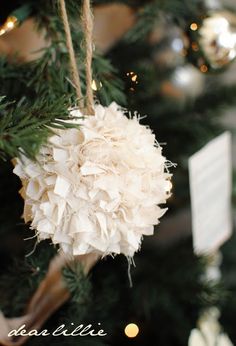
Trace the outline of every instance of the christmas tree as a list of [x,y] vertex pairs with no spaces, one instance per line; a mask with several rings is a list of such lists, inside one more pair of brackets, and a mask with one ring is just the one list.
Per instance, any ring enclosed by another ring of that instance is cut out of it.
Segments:
[[[232,69],[236,55],[235,20],[234,9],[215,1],[191,0],[155,0],[93,1],[92,6],[94,17],[92,71],[91,89],[97,102],[106,107],[114,102],[129,110],[131,115],[139,114],[140,124],[150,126],[169,161],[178,165],[170,168],[173,178],[172,196],[167,202],[168,212],[157,227],[153,236],[144,238],[141,249],[134,257],[135,266],[122,255],[89,262],[82,256],[80,261],[71,261],[70,265],[55,262],[59,248],[48,239],[38,242],[31,225],[22,220],[24,201],[18,192],[21,188],[21,180],[12,172],[17,159],[20,165],[23,156],[35,164],[40,151],[56,131],[65,131],[77,128],[67,111],[84,102],[78,95],[78,89],[71,71],[71,47],[75,54],[82,96],[88,91],[86,62],[87,56],[86,26],[82,17],[83,1],[66,0],[65,6],[73,47],[68,46],[68,35],[65,31],[65,19],[61,14],[60,1],[24,1],[2,2],[0,17],[0,120],[1,192],[0,253],[1,258],[0,283],[0,308],[4,315],[0,321],[0,342],[4,343],[4,328],[13,329],[27,322],[29,328],[47,329],[50,335],[29,338],[15,337],[14,344],[40,345],[45,341],[50,344],[98,346],[115,345],[187,345],[190,333],[204,309],[214,306],[221,306],[223,327],[236,344],[236,339],[232,318],[236,305],[232,301],[235,285],[228,263],[233,273],[235,260],[229,248],[234,244],[233,240],[224,248],[223,279],[220,284],[210,280],[203,280],[210,258],[193,255],[190,223],[182,220],[190,206],[188,172],[188,157],[225,129],[221,120],[227,108],[234,106],[236,86],[235,81],[229,83],[227,75]],[[81,324],[97,331],[102,328],[107,336],[99,337],[52,336],[52,332],[61,325],[70,332]],[[21,316],[21,323],[14,324],[12,318]]]

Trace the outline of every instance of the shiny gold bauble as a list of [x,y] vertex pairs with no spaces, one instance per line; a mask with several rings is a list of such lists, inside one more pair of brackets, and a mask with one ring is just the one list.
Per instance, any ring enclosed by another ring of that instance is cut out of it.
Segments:
[[208,17],[204,19],[202,24],[200,28],[194,26],[194,23],[191,24],[190,29],[199,31],[199,45],[203,52],[211,67],[216,69],[221,68],[228,64],[235,59],[236,55],[236,16],[228,11],[218,11],[211,13]]

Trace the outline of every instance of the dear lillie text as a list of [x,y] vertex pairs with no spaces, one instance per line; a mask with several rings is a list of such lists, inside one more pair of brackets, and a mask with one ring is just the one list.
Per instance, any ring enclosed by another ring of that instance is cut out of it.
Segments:
[[107,335],[107,333],[102,329],[100,329],[101,323],[98,323],[98,325],[96,328],[91,324],[85,325],[81,324],[75,327],[73,321],[71,324],[70,331],[65,324],[62,324],[52,331],[49,331],[46,329],[39,331],[35,329],[28,330],[26,329],[26,325],[24,324],[17,329],[13,329],[8,333],[8,337],[27,336],[53,336],[58,337],[56,336],[70,337],[70,336],[74,337],[78,336],[82,337],[86,336],[97,337],[103,337]]

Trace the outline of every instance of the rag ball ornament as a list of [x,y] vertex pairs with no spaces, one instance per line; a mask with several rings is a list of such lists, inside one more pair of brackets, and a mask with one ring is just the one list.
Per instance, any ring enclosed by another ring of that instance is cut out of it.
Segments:
[[56,129],[45,145],[41,147],[36,161],[32,161],[23,155],[20,159],[16,159],[14,173],[19,176],[22,181],[23,186],[20,192],[25,201],[23,216],[26,222],[31,222],[31,228],[35,230],[39,241],[46,239],[51,239],[53,244],[58,244],[64,252],[73,256],[91,253],[96,253],[102,256],[121,253],[131,258],[140,247],[143,235],[152,235],[155,226],[167,209],[160,207],[170,195],[170,175],[167,169],[168,163],[162,153],[162,149],[158,144],[150,128],[140,124],[137,116],[127,117],[124,110],[114,103],[107,107],[95,105],[95,115],[81,117],[81,113],[77,110],[72,110],[73,122],[80,127],[65,129]]

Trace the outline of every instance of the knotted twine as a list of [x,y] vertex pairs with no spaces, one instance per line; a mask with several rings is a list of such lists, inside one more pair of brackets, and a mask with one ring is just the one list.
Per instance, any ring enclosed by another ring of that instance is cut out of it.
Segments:
[[64,27],[67,47],[69,55],[71,71],[72,79],[75,87],[78,100],[78,104],[82,111],[83,109],[87,115],[94,115],[94,105],[92,85],[92,66],[93,44],[92,36],[93,32],[93,16],[91,10],[90,4],[90,0],[84,0],[82,8],[82,25],[85,41],[85,47],[86,55],[85,60],[86,86],[86,93],[85,104],[84,106],[83,95],[81,89],[81,82],[75,55],[70,27],[66,7],[65,0],[59,0],[60,7],[61,11],[61,15]]

